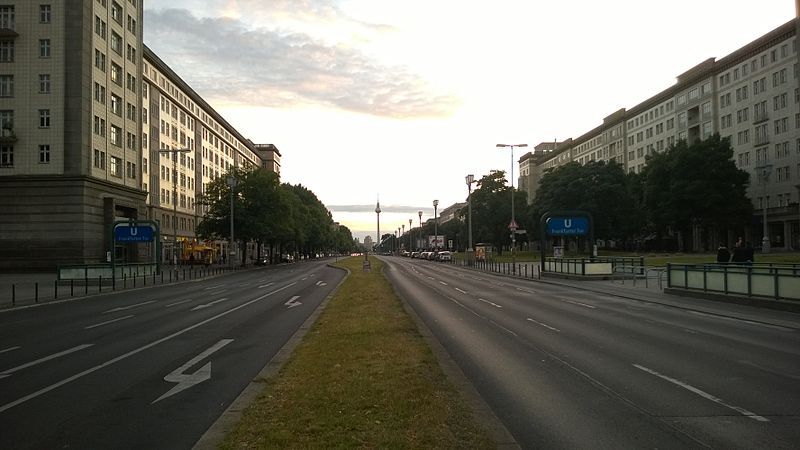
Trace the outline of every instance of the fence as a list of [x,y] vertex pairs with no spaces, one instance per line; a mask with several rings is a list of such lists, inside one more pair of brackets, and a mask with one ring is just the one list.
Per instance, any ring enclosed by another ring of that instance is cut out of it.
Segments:
[[667,263],[667,288],[734,295],[781,300],[800,300],[800,264],[754,264],[750,265],[728,264],[671,264]]

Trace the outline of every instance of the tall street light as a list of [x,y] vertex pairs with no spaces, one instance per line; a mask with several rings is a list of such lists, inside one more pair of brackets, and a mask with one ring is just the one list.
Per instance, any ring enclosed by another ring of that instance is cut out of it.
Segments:
[[412,237],[411,239],[412,231],[412,219],[409,219],[409,235],[408,242],[409,242],[408,246],[408,250],[409,252],[413,251],[412,244]]
[[177,188],[178,168],[177,170],[178,153],[187,153],[193,150],[189,148],[183,148],[181,149],[159,149],[158,152],[162,154],[166,154],[171,155],[173,165],[171,177],[172,175],[173,193],[172,191],[173,214],[172,227],[173,229],[173,265],[178,265],[178,250],[177,227],[177,201],[178,199]]
[[471,199],[471,195],[472,185],[474,182],[474,174],[470,174],[465,177],[466,183],[468,187],[468,241],[467,258],[470,263],[474,260],[473,249],[472,226],[472,218]]
[[768,206],[768,199],[766,195],[768,180],[772,169],[772,165],[764,165],[755,168],[758,172],[758,176],[763,186],[762,208],[763,216],[762,220],[763,224],[762,253],[770,253],[770,240],[768,236],[767,210]]
[[402,238],[402,237],[405,233],[404,228],[405,230],[405,226],[403,223],[401,226],[402,232],[400,236],[401,236],[401,240]]
[[435,212],[434,223],[435,230],[434,235],[434,240],[435,252],[438,252],[438,225],[437,210],[439,202],[438,200],[433,200],[433,204]]
[[[422,209],[418,211],[419,220],[420,234],[419,239],[422,240],[422,227],[421,220],[423,213]],[[419,245],[419,240],[418,243]],[[419,251],[419,248],[418,249]]]
[[380,215],[381,211],[379,203],[379,201],[377,201],[375,211],[377,218],[377,230],[376,251],[377,254],[378,250],[378,245],[379,247],[381,243],[380,236]]
[[237,258],[238,250],[234,235],[234,191],[238,184],[238,181],[232,173],[228,176],[227,183],[230,189],[230,243],[231,247],[229,250],[229,265],[233,267]]
[[515,272],[515,256],[514,252],[516,241],[516,231],[518,227],[515,220],[514,201],[514,147],[527,147],[527,144],[497,144],[496,147],[501,148],[511,148],[511,174],[510,178],[511,186],[511,222],[508,227],[511,231],[512,246],[511,244],[512,268],[512,272]]

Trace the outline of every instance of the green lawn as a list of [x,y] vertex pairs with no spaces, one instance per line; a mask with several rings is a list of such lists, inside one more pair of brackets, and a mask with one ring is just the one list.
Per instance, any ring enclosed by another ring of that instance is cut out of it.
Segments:
[[430,349],[426,344],[381,271],[382,263],[371,257],[372,272],[362,272],[363,258],[344,259],[338,264],[349,269],[351,273],[287,363],[275,378],[268,380],[258,399],[246,410],[240,423],[224,440],[222,449],[256,448],[496,448],[488,433],[474,421],[471,411],[443,374]]

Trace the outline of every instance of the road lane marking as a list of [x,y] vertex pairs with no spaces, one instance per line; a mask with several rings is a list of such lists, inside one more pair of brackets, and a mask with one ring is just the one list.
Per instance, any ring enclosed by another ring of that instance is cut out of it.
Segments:
[[283,304],[290,308],[302,305],[302,303],[296,300],[301,297],[297,296],[294,296],[291,298],[286,302]]
[[526,289],[521,288],[517,288],[518,291],[520,291],[532,294],[539,294],[537,293],[539,292]]
[[467,294],[468,292],[463,290],[459,288],[455,288],[455,290],[463,294]]
[[478,298],[479,301],[483,302],[498,308],[502,308],[502,306],[493,302],[486,300],[482,298]]
[[316,284],[316,286],[327,286],[327,283],[323,281],[318,281]]
[[16,346],[12,347],[0,350],[0,354],[12,351],[17,350],[21,348],[20,346]]
[[234,339],[222,339],[214,345],[164,377],[165,381],[178,384],[157,399],[150,404],[152,404],[176,394],[195,385],[211,378],[211,361],[210,361],[192,374],[185,374],[184,372],[205,358],[232,342]]
[[722,316],[720,315],[691,310],[690,313],[692,314],[729,321],[740,322],[784,331],[795,331],[795,329],[778,325],[771,324],[753,321],[748,320],[734,317]]
[[180,301],[165,305],[165,307],[170,307],[185,303],[192,301],[192,299],[186,299],[184,300],[180,300]]
[[264,288],[274,285],[274,282],[272,282],[262,285],[258,286],[259,289]]
[[557,332],[560,332],[560,330],[558,329],[541,322],[535,320],[529,317],[527,320],[537,324],[541,326]]
[[203,326],[238,310],[246,307],[274,294],[289,288],[298,283],[294,282],[283,287],[267,293],[254,299],[183,329],[133,350],[100,364],[85,370],[16,400],[1,406],[0,407],[0,413],[4,412],[38,397],[42,395],[104,368],[123,360],[182,335],[196,328]]
[[449,285],[445,282],[441,281],[438,282],[443,285],[447,286]]
[[556,298],[557,298],[567,303],[568,303],[588,308],[592,309],[596,309],[596,306],[591,305],[580,302],[568,297],[556,296]]
[[434,280],[435,278],[431,276],[427,276],[428,279]]
[[126,320],[130,318],[135,317],[135,315],[129,315],[127,316],[121,317],[103,322],[85,327],[83,328],[87,330],[95,328],[106,325],[124,320]]
[[206,304],[199,305],[191,309],[191,311],[194,311],[207,308],[212,306],[218,303],[228,300],[228,298],[221,298],[210,302]]
[[743,408],[731,405],[719,398],[681,381],[662,374],[656,371],[634,363],[633,366],[645,372],[649,373],[692,392],[706,399],[738,412],[744,416],[760,422],[769,422],[769,419],[749,411]]
[[9,376],[15,372],[30,367],[67,355],[93,346],[93,344],[83,344],[64,351],[53,354],[28,363],[0,372],[0,378],[4,378]]
[[226,285],[224,284],[221,284],[217,285],[211,286],[204,288],[204,290],[208,290],[217,289]]
[[105,311],[101,314],[106,314],[116,312],[132,309],[141,306],[154,303],[157,302],[154,300],[150,300],[152,301],[148,301],[132,305],[121,307],[120,307]]

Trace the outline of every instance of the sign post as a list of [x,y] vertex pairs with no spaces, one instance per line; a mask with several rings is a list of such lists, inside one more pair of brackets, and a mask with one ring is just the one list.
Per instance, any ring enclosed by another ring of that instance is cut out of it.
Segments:
[[115,272],[116,264],[116,242],[131,243],[155,242],[155,247],[153,253],[153,259],[156,265],[156,272],[160,274],[160,228],[157,222],[148,220],[142,221],[138,221],[132,219],[124,221],[115,221],[112,226],[110,249],[110,260],[112,268],[112,277],[116,276]]
[[[544,213],[540,218],[541,238],[540,252],[541,266],[540,273],[545,272],[545,247],[547,236],[589,236],[590,246],[594,246],[594,239],[593,218],[590,212],[581,210],[557,210]],[[594,247],[590,247],[592,260],[596,255],[596,251],[593,251]],[[559,257],[563,257],[563,248],[558,249]]]

